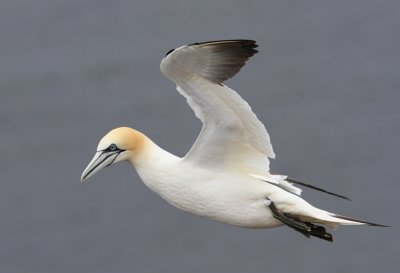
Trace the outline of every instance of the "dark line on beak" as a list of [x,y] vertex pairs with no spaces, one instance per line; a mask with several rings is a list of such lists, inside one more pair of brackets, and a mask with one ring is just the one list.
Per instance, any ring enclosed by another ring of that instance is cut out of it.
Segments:
[[[84,179],[91,173],[100,165],[107,159],[111,156],[115,154],[116,153],[113,153],[106,156],[106,157],[95,166],[92,168],[90,170],[83,178]],[[105,153],[103,152],[96,160],[95,162]]]
[[[102,152],[96,159],[94,162],[96,162],[103,154]],[[100,151],[95,151],[98,152]]]
[[110,166],[116,159],[122,151],[118,151],[120,152],[116,153],[116,156],[114,158],[106,167]]

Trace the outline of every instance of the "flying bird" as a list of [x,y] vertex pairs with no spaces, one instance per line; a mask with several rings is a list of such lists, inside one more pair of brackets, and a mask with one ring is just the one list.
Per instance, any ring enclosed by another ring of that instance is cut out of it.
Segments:
[[252,111],[247,102],[237,93],[222,83],[237,74],[248,59],[257,53],[257,43],[251,40],[222,40],[185,45],[168,52],[162,61],[160,66],[162,73],[176,84],[178,92],[186,98],[187,102],[203,124],[200,134],[188,153],[183,157],[176,156],[162,149],[143,133],[127,127],[114,128],[100,140],[95,155],[80,177],[82,182],[104,168],[121,161],[128,161],[136,170],[145,185],[175,207],[214,220],[245,228],[269,228],[285,225],[308,237],[312,236],[332,242],[332,235],[326,231],[325,226],[334,228],[340,225],[359,225],[384,226],[377,224],[363,221],[332,213],[315,207],[300,197],[301,189],[296,185],[301,185],[344,198],[345,197],[285,176],[271,173],[269,169],[269,158],[275,158],[269,135],[261,122]]

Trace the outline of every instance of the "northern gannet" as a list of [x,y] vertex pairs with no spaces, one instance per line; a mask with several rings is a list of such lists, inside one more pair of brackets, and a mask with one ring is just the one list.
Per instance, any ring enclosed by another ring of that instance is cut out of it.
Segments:
[[127,127],[122,127],[112,130],[100,140],[95,155],[82,174],[81,181],[86,180],[103,168],[122,161],[129,161],[146,185],[172,205],[180,209],[218,221],[245,228],[268,228],[286,225],[308,237],[313,236],[332,242],[332,235],[328,233],[322,225],[334,228],[340,225],[362,225],[383,226],[376,224],[354,219],[316,208],[300,197],[301,190],[292,183],[299,184],[336,195],[316,187],[295,180],[283,175],[272,174],[269,170],[269,158],[276,158],[268,134],[264,126],[252,111],[249,105],[233,90],[222,83],[237,74],[248,59],[256,53],[257,42],[250,40],[222,40],[185,45],[168,52],[162,61],[160,66],[162,73],[176,84],[178,92],[184,96],[196,115],[203,123],[202,130],[189,152],[182,159],[162,149],[141,132]]

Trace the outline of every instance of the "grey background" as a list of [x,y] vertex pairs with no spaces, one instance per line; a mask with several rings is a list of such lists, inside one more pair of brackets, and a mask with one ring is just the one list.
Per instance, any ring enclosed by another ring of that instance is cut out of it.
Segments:
[[[314,1],[310,0],[282,1],[132,1],[46,0],[34,1],[10,0],[0,2],[0,171],[0,272],[97,272],[397,272],[400,265],[398,179],[399,161],[400,15],[400,1]],[[145,187],[128,164],[120,164],[104,170],[84,184],[79,183],[80,174],[93,155],[99,139],[110,129],[124,125],[143,131],[162,147],[178,155],[185,155],[202,126],[173,85],[159,73],[159,61],[169,49],[192,42],[230,38],[249,38],[258,40],[260,51],[228,85],[237,90],[250,104],[269,130],[277,157],[271,164],[272,169],[352,197],[352,203],[306,190],[303,196],[314,205],[339,213],[393,226],[391,228],[343,227],[334,232],[335,243],[306,238],[290,229],[246,230],[211,221],[176,210]]]

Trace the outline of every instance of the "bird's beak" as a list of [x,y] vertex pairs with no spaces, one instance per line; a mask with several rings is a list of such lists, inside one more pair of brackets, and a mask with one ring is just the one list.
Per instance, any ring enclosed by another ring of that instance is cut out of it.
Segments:
[[121,150],[117,151],[97,151],[95,155],[91,161],[83,172],[81,176],[81,182],[83,182],[90,177],[102,169],[112,164],[120,154]]

